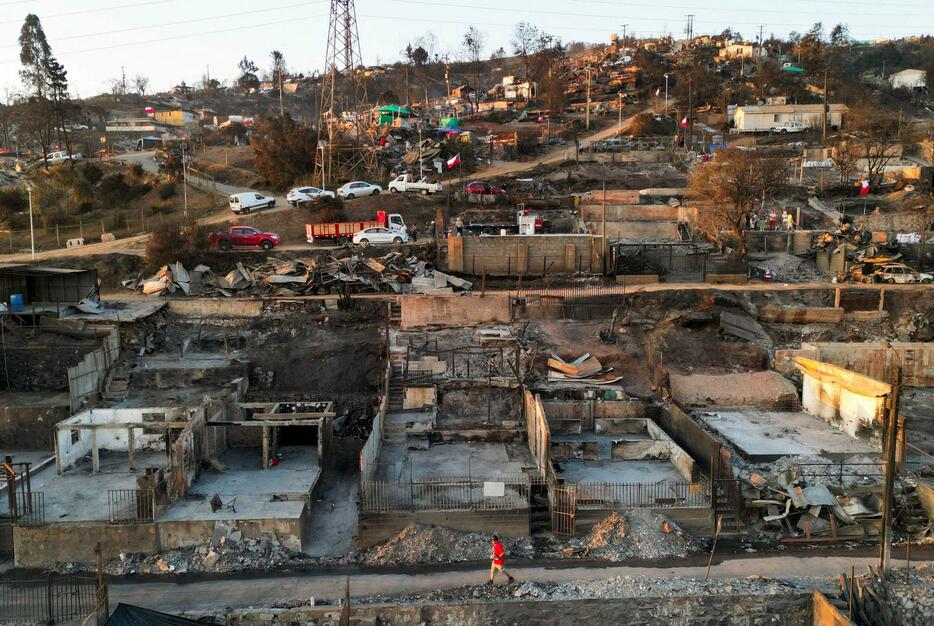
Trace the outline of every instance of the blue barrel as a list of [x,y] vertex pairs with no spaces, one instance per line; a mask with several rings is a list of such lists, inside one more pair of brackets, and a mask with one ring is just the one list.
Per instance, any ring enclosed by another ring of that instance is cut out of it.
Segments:
[[10,310],[13,312],[22,312],[24,308],[24,298],[22,294],[10,294]]

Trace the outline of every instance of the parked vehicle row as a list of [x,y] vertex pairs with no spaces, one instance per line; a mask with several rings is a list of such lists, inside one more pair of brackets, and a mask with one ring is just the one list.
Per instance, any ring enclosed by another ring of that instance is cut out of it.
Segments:
[[259,247],[265,250],[270,250],[281,242],[278,234],[270,232],[264,232],[250,226],[234,226],[225,231],[212,232],[208,236],[210,242],[222,250],[229,250],[235,247]]
[[231,210],[236,214],[249,214],[251,210],[259,208],[273,208],[276,203],[276,198],[255,192],[244,192],[242,193],[234,194],[229,197],[229,205]]
[[291,189],[288,193],[286,198],[288,203],[294,207],[304,206],[316,200],[324,198],[335,198],[335,192],[325,190],[315,187],[301,187]]

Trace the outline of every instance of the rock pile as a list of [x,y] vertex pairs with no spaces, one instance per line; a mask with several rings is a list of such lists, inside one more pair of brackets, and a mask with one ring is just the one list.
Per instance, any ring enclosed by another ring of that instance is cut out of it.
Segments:
[[562,551],[564,555],[571,557],[600,559],[616,562],[631,559],[652,559],[686,557],[705,548],[703,543],[687,534],[669,519],[648,509],[634,509],[621,514],[615,512],[594,527],[589,535],[581,539],[572,539]]
[[309,558],[304,555],[283,546],[273,533],[265,533],[258,538],[244,538],[241,531],[235,527],[218,524],[210,545],[176,550],[153,556],[135,555],[124,555],[107,563],[104,568],[109,575],[139,574],[174,574],[216,572],[261,571],[289,565],[296,566]]
[[[375,546],[357,556],[356,561],[362,565],[373,566],[387,566],[487,560],[491,555],[490,535],[464,531],[441,527],[410,524],[396,535],[385,542]],[[531,556],[533,549],[527,538],[518,540],[503,542],[509,557],[514,558]]]

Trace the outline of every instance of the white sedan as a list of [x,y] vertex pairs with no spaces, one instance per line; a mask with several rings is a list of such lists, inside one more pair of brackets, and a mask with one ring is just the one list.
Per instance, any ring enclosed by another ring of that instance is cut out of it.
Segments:
[[288,193],[286,199],[291,206],[296,207],[313,202],[315,200],[322,198],[335,198],[334,192],[314,187],[301,187],[291,189]]
[[337,189],[337,195],[342,198],[348,199],[352,199],[356,197],[379,195],[383,189],[380,186],[362,181],[355,181],[348,183]]
[[365,246],[372,244],[401,244],[407,242],[409,238],[406,232],[402,230],[392,229],[381,227],[372,227],[360,231],[353,236],[353,243],[358,245]]

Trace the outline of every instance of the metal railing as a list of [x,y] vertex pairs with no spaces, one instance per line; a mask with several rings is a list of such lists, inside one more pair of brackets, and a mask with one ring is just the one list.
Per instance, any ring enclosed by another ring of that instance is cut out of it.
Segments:
[[[79,576],[57,577],[50,576],[46,579],[0,581],[0,624],[14,624],[18,626],[45,624],[74,623],[79,620],[83,620],[93,613],[99,602],[99,591],[95,578]],[[97,624],[97,620],[84,623]]]
[[[495,347],[486,348],[473,346],[465,346],[441,350],[410,348],[407,353],[403,374],[403,382],[408,385],[417,384],[429,384],[449,379],[501,377],[512,378],[516,376],[517,348]],[[422,357],[435,357],[446,365],[445,372],[439,373],[413,367],[413,362]]]
[[143,523],[154,521],[156,513],[155,493],[153,489],[121,489],[117,490],[108,490],[109,523],[120,524]]
[[45,524],[45,511],[44,492],[33,492],[17,491],[15,496],[16,500],[16,509],[12,516],[13,525],[28,526],[35,526]]
[[660,482],[656,483],[581,483],[570,486],[576,491],[577,509],[648,508],[709,508],[711,504],[709,484],[701,482],[694,483],[684,482]]
[[[362,481],[360,497],[361,509],[365,512],[398,511],[456,510],[485,511],[529,508],[529,479],[525,476],[497,481],[455,478],[404,482]],[[492,485],[493,494],[501,483],[503,495],[492,495],[486,489]]]

